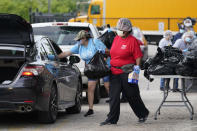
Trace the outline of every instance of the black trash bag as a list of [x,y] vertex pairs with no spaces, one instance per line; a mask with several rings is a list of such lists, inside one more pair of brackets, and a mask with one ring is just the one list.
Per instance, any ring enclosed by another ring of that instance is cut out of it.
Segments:
[[143,69],[148,69],[152,63],[153,62],[153,58],[148,58],[145,62],[143,66],[145,68]]
[[190,66],[194,68],[197,68],[197,50],[190,50],[192,51],[188,51],[186,54],[184,59],[183,60],[182,64],[188,66]]
[[105,33],[101,35],[98,39],[99,39],[105,44],[108,49],[111,49],[112,44],[114,39],[116,35],[113,31],[108,32],[107,30]]
[[157,53],[156,54],[153,58],[152,64],[155,65],[153,64],[158,64],[159,61],[159,64],[164,57],[164,54],[161,48],[158,47],[157,49]]
[[197,77],[197,69],[194,69],[192,75],[193,77]]
[[157,53],[156,54],[153,58],[149,58],[144,62],[143,69],[149,69],[147,68],[151,65],[155,65],[160,64],[162,59],[163,59],[163,53],[161,49],[161,48],[158,47],[157,49]]
[[149,80],[150,80],[150,76],[148,75],[174,75],[176,74],[175,70],[178,63],[182,62],[184,57],[183,58],[182,52],[178,49],[171,46],[167,46],[162,49],[158,47],[156,55],[152,58],[150,58],[144,63],[144,67],[145,71],[144,72],[144,76]]
[[104,59],[104,57],[102,53],[96,52],[96,53],[93,57],[88,64],[87,63],[84,70],[84,74],[89,78],[92,79],[96,79],[101,78],[110,74],[110,70],[106,63]]
[[177,75],[188,76],[192,76],[193,73],[193,69],[191,67],[183,65],[184,64],[181,64],[177,65],[177,66],[175,70],[175,71]]
[[151,78],[150,77],[150,76],[147,69],[145,70],[144,71],[144,77],[150,81],[151,82],[155,79]]
[[146,78],[151,82],[155,79],[150,78],[151,73],[149,71],[149,67],[151,69],[153,67],[161,63],[161,61],[163,58],[163,53],[161,49],[161,47],[160,49],[158,46],[156,55],[152,58],[147,59],[144,64],[143,66],[144,68],[144,74],[145,78]]
[[175,73],[174,69],[170,67],[168,66],[170,65],[166,65],[162,64],[164,65],[155,65],[153,66],[151,65],[148,70],[148,74],[157,75],[174,75]]
[[163,60],[162,60],[161,64],[171,68],[176,68],[177,65],[180,61],[177,57],[173,56],[172,57],[166,58]]
[[182,61],[184,57],[182,53],[182,51],[177,48],[175,48],[171,46],[165,46],[163,50],[163,55],[164,59],[169,59],[171,57],[175,57],[172,59],[175,59],[176,57],[177,61]]

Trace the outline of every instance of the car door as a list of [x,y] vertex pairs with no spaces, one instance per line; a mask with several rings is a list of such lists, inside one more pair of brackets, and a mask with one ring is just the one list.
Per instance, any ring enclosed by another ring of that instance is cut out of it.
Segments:
[[[47,55],[44,57],[48,60],[45,60],[45,66],[49,72],[53,75],[53,78],[49,78],[48,80],[49,86],[48,84],[49,88],[51,85],[50,85],[52,80],[55,79],[58,83],[58,79],[57,79],[59,76],[61,72],[59,71],[60,67],[58,61],[59,60],[55,57],[56,55],[54,51],[46,38],[42,38],[41,41],[41,46],[43,51],[41,51],[46,53],[43,55]],[[62,89],[58,87],[63,87],[61,86],[57,86],[58,94],[59,94],[58,97],[60,102],[63,101],[63,97],[64,93],[63,95],[59,93],[59,92],[63,92],[61,91]]]
[[[68,61],[66,60],[68,59],[62,58],[64,59],[59,59],[59,67],[60,65],[59,72],[60,72],[58,78],[58,86],[60,86],[61,90],[60,94],[61,93],[63,97],[64,98],[62,98],[64,102],[73,101],[75,100],[76,92],[78,84],[78,77],[77,73],[78,74],[71,64],[70,65]],[[53,45],[53,49],[55,50],[56,54],[60,54],[62,51],[54,42],[49,40],[52,45]]]

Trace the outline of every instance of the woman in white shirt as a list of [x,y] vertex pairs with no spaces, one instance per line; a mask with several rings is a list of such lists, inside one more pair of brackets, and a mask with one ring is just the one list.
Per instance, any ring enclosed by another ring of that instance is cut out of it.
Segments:
[[[162,50],[165,46],[169,46],[172,45],[172,41],[171,41],[173,37],[173,35],[171,31],[169,30],[165,31],[165,32],[163,36],[164,38],[161,39],[159,43],[159,46]],[[166,89],[170,88],[169,87],[169,85],[170,79],[168,78],[164,79],[166,78],[161,78],[160,83],[160,90],[164,91],[165,82],[166,80]]]

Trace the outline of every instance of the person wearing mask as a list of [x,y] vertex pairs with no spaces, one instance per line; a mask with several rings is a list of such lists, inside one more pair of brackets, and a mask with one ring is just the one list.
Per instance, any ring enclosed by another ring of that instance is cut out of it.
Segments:
[[185,51],[186,53],[188,49],[191,45],[191,44],[196,37],[195,34],[195,32],[191,31],[187,31],[189,32],[185,32],[182,37],[182,38],[177,40],[173,46],[174,47],[180,49],[183,53],[184,55]]
[[195,25],[196,21],[197,20],[190,18],[192,17],[189,17],[185,18],[183,22],[185,27],[185,31],[187,32],[190,31],[194,31],[193,26]]
[[110,60],[111,68],[110,87],[109,95],[110,101],[109,103],[110,107],[110,111],[105,121],[100,123],[100,126],[112,124],[117,124],[117,123],[119,119],[120,111],[120,93],[123,91],[125,94],[129,104],[133,110],[135,114],[139,119],[140,124],[141,123],[145,122],[149,114],[148,110],[145,106],[141,98],[139,88],[137,83],[129,83],[128,81],[128,77],[129,73],[124,73],[121,67],[130,64],[134,64],[133,71],[137,73],[141,72],[139,67],[141,58],[143,55],[140,49],[139,43],[138,43],[136,38],[131,35],[132,29],[132,25],[129,19],[125,18],[120,18],[117,24],[117,34],[119,34],[115,37],[110,51],[111,61]]
[[[172,42],[171,41],[173,37],[172,32],[169,30],[165,31],[165,32],[162,39],[161,39],[159,43],[159,47],[162,49],[166,46],[172,46]],[[160,83],[160,90],[164,91],[164,87],[165,85],[166,89],[169,89],[169,85],[170,79],[168,78],[161,78]]]
[[[107,54],[109,54],[109,50],[106,47],[100,40],[91,38],[90,34],[86,31],[85,30],[81,30],[77,35],[75,39],[77,42],[74,47],[71,48],[70,51],[67,51],[62,53],[57,57],[61,58],[69,56],[73,54],[79,54],[82,60],[84,60],[86,64],[89,63],[89,62],[97,51],[104,52]],[[94,94],[94,93],[96,86],[98,80],[96,79],[88,79],[88,96],[89,110],[86,112],[84,116],[86,117],[90,115],[94,114],[93,108]],[[106,81],[104,78],[104,82],[108,82],[109,84],[109,78],[106,78]]]

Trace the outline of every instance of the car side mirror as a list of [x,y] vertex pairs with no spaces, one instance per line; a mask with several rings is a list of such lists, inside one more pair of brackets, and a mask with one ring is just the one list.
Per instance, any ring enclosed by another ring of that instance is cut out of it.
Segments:
[[77,56],[72,55],[72,56],[69,57],[69,61],[71,65],[75,63],[79,63],[80,62],[80,58]]

